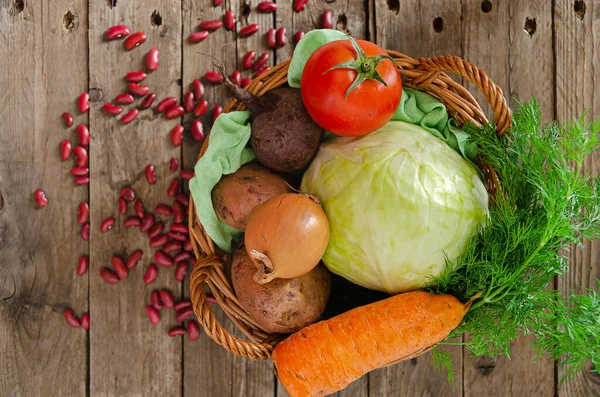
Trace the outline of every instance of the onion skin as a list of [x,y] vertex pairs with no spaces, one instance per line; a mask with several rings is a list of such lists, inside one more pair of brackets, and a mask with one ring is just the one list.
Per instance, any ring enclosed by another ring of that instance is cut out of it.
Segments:
[[301,276],[311,271],[319,262],[324,253],[329,241],[330,233],[329,223],[326,216],[321,207],[316,196],[302,193],[286,193],[272,198],[260,205],[250,216],[246,230],[245,243],[248,254],[258,270],[254,278],[256,282],[263,284],[277,278],[287,279]]

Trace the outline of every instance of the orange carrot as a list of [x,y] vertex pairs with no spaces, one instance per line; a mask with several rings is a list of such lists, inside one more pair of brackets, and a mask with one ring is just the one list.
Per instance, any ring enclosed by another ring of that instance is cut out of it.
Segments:
[[323,396],[343,389],[356,379],[374,369],[399,361],[417,356],[445,338],[460,322],[471,304],[463,304],[451,295],[434,295],[427,292],[408,292],[371,304],[356,308],[328,320],[317,323],[300,330],[283,341],[273,350],[272,358],[279,378],[291,397],[304,397]]

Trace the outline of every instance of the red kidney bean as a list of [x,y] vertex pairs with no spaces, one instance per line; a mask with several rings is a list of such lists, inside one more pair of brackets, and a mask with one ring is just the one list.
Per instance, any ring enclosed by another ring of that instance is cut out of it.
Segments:
[[170,254],[176,251],[177,251],[181,250],[182,246],[180,242],[178,241],[172,240],[168,240],[162,248],[163,252],[167,254]]
[[241,73],[237,70],[235,70],[232,72],[231,79],[237,86],[241,86]]
[[323,12],[322,19],[322,28],[327,29],[331,29],[333,28],[332,15],[332,11],[330,10],[326,10]]
[[175,279],[180,282],[184,280],[188,270],[188,263],[186,262],[180,262],[177,266],[175,272]]
[[70,157],[72,150],[72,146],[70,141],[66,140],[62,140],[61,142],[60,149],[60,154],[62,161],[66,160]]
[[[171,328],[168,332],[168,335],[171,337],[175,337],[185,335],[186,333],[186,332],[185,328],[181,327],[173,327],[175,328]],[[214,0],[214,2],[221,1],[223,0]]]
[[155,218],[153,214],[147,214],[145,218],[143,220],[140,226],[140,231],[145,233],[148,232],[155,222]]
[[65,123],[66,127],[71,127],[73,124],[73,118],[71,114],[67,112],[63,112],[61,116],[63,119]]
[[111,40],[125,36],[127,36],[131,33],[128,27],[124,25],[117,25],[111,27],[106,31],[105,35],[106,39]]
[[155,168],[152,164],[148,164],[145,169],[145,176],[147,180],[147,182],[151,185],[155,184],[157,180],[155,172]]
[[204,21],[200,23],[199,28],[203,30],[213,31],[218,29],[223,25],[222,21],[218,20],[211,20],[207,21]]
[[[169,267],[173,265],[173,259],[162,251],[156,251],[154,256],[155,262],[159,265],[166,267]],[[164,303],[164,298],[163,301]]]
[[258,71],[256,72],[255,76],[257,77],[264,73],[265,72],[271,69],[271,67],[267,66],[264,67]]
[[183,205],[183,206],[188,207],[189,205],[189,200],[185,195],[181,194],[177,194],[175,197],[177,201]]
[[294,0],[294,2],[293,7],[296,12],[301,12],[305,7],[308,2],[308,0]]
[[130,104],[134,102],[135,100],[133,96],[131,94],[127,93],[123,93],[116,96],[115,101],[116,102],[119,104]]
[[253,80],[249,77],[246,77],[241,80],[241,87],[244,88],[248,86],[252,81]]
[[129,83],[128,85],[128,89],[133,95],[138,96],[144,96],[148,94],[149,92],[149,88],[148,86],[140,85],[136,83]]
[[171,131],[170,132],[170,139],[171,143],[175,146],[178,146],[182,144],[182,140],[183,136],[184,128],[182,125],[178,125],[174,127],[173,127]]
[[188,91],[184,96],[183,103],[183,105],[185,112],[190,112],[193,110],[194,104],[194,95],[192,91]]
[[72,167],[71,172],[72,175],[77,176],[85,176],[89,174],[89,168],[85,167]]
[[223,0],[213,0],[213,5],[216,7],[222,4]]
[[187,323],[188,332],[187,330],[189,341],[194,341],[198,339],[200,335],[200,331],[199,326],[195,321],[191,321]]
[[168,290],[164,289],[159,291],[159,295],[162,303],[165,308],[169,309],[173,308],[174,302],[173,294]]
[[269,58],[269,54],[266,52],[264,52],[254,63],[252,67],[253,71],[257,71],[264,67],[267,62]]
[[287,29],[284,27],[282,27],[277,30],[276,38],[277,46],[280,47],[285,46],[287,43],[287,36],[286,38]]
[[191,305],[191,302],[188,300],[181,300],[174,304],[173,309],[177,311],[183,308],[192,306]]
[[203,30],[199,32],[194,32],[190,34],[188,38],[190,42],[197,43],[204,41],[209,35],[209,31],[205,30]]
[[277,4],[271,1],[261,1],[257,6],[257,10],[261,12],[272,13],[276,11],[277,9]]
[[126,200],[122,197],[119,197],[118,202],[118,212],[123,215],[126,214],[128,205]]
[[230,31],[235,29],[235,17],[234,13],[230,10],[227,10],[225,14],[225,18],[224,19],[225,21],[224,26],[225,24],[225,29]]
[[118,284],[120,280],[116,273],[110,269],[105,267],[100,270],[100,277],[106,282],[110,284]]
[[256,56],[256,51],[252,50],[247,52],[244,56],[242,62],[244,70],[245,69],[249,69],[251,68],[253,63]]
[[189,233],[189,231],[187,226],[181,223],[175,223],[170,226],[170,231],[178,233],[187,234]]
[[152,307],[153,307],[157,310],[161,310],[163,306],[160,297],[159,292],[158,290],[154,290],[151,292],[151,296],[150,299]]
[[88,256],[84,255],[82,255],[79,260],[78,263],[76,271],[77,275],[83,275],[87,272],[89,264],[89,260]]
[[138,217],[141,219],[142,219],[146,216],[145,211],[143,206],[143,202],[139,199],[137,199],[134,204],[134,209],[137,216]]
[[223,76],[220,73],[216,72],[206,72],[204,78],[209,82],[215,84],[221,84],[223,80]]
[[152,93],[149,93],[144,99],[139,107],[141,109],[146,109],[151,107],[154,102],[156,98],[156,94]]
[[222,112],[222,106],[218,105],[216,105],[213,109],[213,114],[212,121],[215,122],[216,120]]
[[90,106],[89,101],[89,93],[85,92],[81,94],[80,95],[78,99],[78,104],[79,110],[83,113],[87,112],[88,111]]
[[305,32],[301,30],[297,32],[296,31],[295,38],[295,42],[297,43],[304,37],[305,33]]
[[123,225],[126,227],[139,227],[141,224],[141,219],[137,217],[131,216],[132,217],[128,217],[123,221]]
[[183,249],[188,252],[193,251],[193,247],[190,239],[188,238],[185,242],[183,246]]
[[84,167],[88,165],[88,153],[86,149],[84,147],[80,146],[76,146],[73,150],[74,154],[76,158],[76,165],[79,167]]
[[204,96],[205,92],[204,86],[203,85],[200,80],[196,79],[194,80],[193,80],[191,85],[192,87],[192,91],[194,95],[195,99],[200,99]]
[[139,82],[143,81],[147,76],[146,72],[140,71],[133,71],[135,72],[130,72],[126,74],[126,79],[130,82],[138,83]]
[[192,121],[191,130],[190,128],[191,135],[194,140],[199,141],[203,139],[204,138],[203,127],[202,122],[198,119]]
[[185,112],[184,108],[181,106],[173,106],[166,110],[164,114],[167,119],[173,119],[179,117],[181,117]]
[[194,109],[193,113],[195,117],[200,117],[204,114],[205,114],[208,109],[208,103],[206,99],[202,99],[196,106]]
[[105,233],[109,231],[112,227],[114,225],[115,221],[114,217],[110,217],[105,219],[101,222],[100,228],[101,232]]
[[103,110],[107,113],[113,115],[117,115],[121,114],[123,109],[120,107],[116,105],[109,103],[107,103],[103,105]]
[[143,255],[143,251],[141,250],[136,250],[130,254],[127,260],[127,269],[134,269]]
[[170,184],[168,188],[167,193],[169,197],[174,197],[178,192],[180,188],[180,182],[178,178],[174,178]]
[[[193,308],[191,307],[186,307],[181,309],[176,312],[176,321],[179,322],[183,322],[194,314]],[[183,280],[178,280],[181,281]]]
[[152,283],[156,280],[158,272],[156,265],[152,264],[150,264],[147,269],[143,278],[144,283],[147,285]]
[[119,279],[125,279],[128,275],[128,271],[125,263],[122,258],[121,258],[117,256],[113,256],[111,260],[112,265]]
[[86,223],[83,224],[81,228],[81,236],[84,241],[88,241],[89,240],[90,228],[90,224],[86,222]]
[[82,124],[78,124],[76,127],[76,132],[81,145],[85,147],[89,145],[90,139],[90,135],[89,130],[86,125]]
[[169,232],[168,235],[171,239],[183,242],[187,239],[187,236],[176,232]]
[[79,204],[78,209],[77,220],[79,224],[83,224],[86,223],[89,217],[89,206],[87,202],[83,201]]
[[74,179],[74,184],[79,185],[89,184],[90,179],[89,178],[89,177],[80,176],[75,178]]
[[168,240],[168,235],[164,234],[162,234],[153,238],[149,241],[149,245],[151,248],[155,248],[162,247]]
[[127,124],[135,120],[138,116],[139,112],[137,108],[134,108],[131,110],[123,116],[122,116],[120,120],[122,124]]
[[215,304],[218,305],[218,302],[214,296],[207,295],[206,298],[207,303],[211,304]]
[[130,201],[134,201],[136,198],[136,194],[134,190],[128,187],[123,187],[120,192],[120,197],[124,198],[126,200]]
[[182,262],[186,260],[191,258],[191,256],[189,252],[179,252],[173,259],[173,261],[176,263]]
[[149,305],[150,306],[146,306],[145,310],[148,318],[150,322],[152,325],[156,325],[160,322],[161,318],[160,319],[160,314],[153,306]]
[[63,313],[67,322],[71,327],[76,328],[80,327],[80,322],[75,315],[72,309],[64,309]]
[[148,233],[148,237],[151,239],[159,235],[164,229],[164,223],[162,222],[157,222],[159,223],[155,223],[149,230]]
[[173,209],[174,221],[177,223],[182,223],[185,221],[186,217],[186,210],[181,203],[177,202],[174,202],[172,207]]
[[180,176],[182,179],[189,180],[194,176],[194,171],[190,170],[183,170],[183,168],[180,172]]
[[251,24],[247,26],[246,26],[241,29],[240,30],[238,34],[241,37],[248,37],[254,35],[259,29],[259,28],[258,24]]
[[167,97],[159,102],[156,108],[158,112],[163,112],[177,104],[177,102],[176,98],[172,97]]
[[88,330],[90,326],[90,315],[89,313],[85,313],[81,318],[81,328],[84,330]]
[[158,49],[157,48],[153,48],[147,53],[146,58],[146,66],[150,71],[154,71],[158,69],[159,68],[160,58],[160,53]]
[[267,38],[267,43],[270,48],[274,49],[276,46],[276,29],[274,28],[270,28],[267,32],[266,36]]
[[136,32],[129,36],[125,41],[125,46],[127,50],[131,50],[137,47],[146,41],[147,37],[145,33],[141,32]]
[[179,166],[179,162],[177,159],[173,158],[170,159],[170,164],[169,168],[171,172],[176,172]]

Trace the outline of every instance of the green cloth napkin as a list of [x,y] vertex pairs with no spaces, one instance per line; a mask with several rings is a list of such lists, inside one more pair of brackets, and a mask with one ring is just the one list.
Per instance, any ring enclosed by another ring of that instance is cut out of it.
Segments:
[[[467,142],[468,134],[461,129],[455,120],[449,117],[445,105],[434,97],[424,92],[404,87],[400,105],[391,120],[408,122],[420,126],[445,142],[469,161],[474,162],[475,158],[473,146]],[[345,33],[335,30],[323,29],[309,31],[298,43],[294,51],[288,72],[288,83],[291,87],[299,88],[302,74],[305,64],[312,53],[321,46],[332,41],[348,39]],[[331,136],[328,132],[327,137]]]
[[219,181],[223,175],[234,173],[243,165],[251,161],[255,158],[254,152],[246,146],[250,138],[251,132],[250,123],[251,113],[247,110],[221,114],[216,120],[209,136],[209,144],[205,153],[195,165],[195,176],[189,182],[189,188],[193,197],[199,219],[205,229],[217,246],[229,253],[233,252],[233,242],[240,240],[243,233],[231,227],[219,220],[213,208],[211,193],[214,187]]

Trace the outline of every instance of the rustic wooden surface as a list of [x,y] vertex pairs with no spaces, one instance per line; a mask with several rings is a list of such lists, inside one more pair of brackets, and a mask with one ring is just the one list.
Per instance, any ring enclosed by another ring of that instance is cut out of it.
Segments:
[[[270,53],[269,66],[292,56],[294,32],[319,27],[323,9],[333,10],[334,27],[412,56],[458,55],[484,69],[511,101],[537,96],[546,120],[571,118],[586,110],[600,116],[600,5],[599,1],[437,0],[311,0],[302,13],[293,12],[291,1],[280,1],[276,14],[259,14],[255,9],[258,0],[225,0],[221,6],[213,8],[211,0],[89,0],[58,0],[48,1],[0,0],[0,118],[0,306],[0,396],[288,396],[273,374],[271,362],[253,362],[230,355],[204,335],[194,342],[184,338],[168,338],[165,333],[175,322],[173,311],[163,311],[160,325],[150,327],[143,310],[153,289],[168,288],[179,298],[189,296],[188,280],[175,282],[172,269],[160,268],[158,282],[146,287],[140,279],[153,258],[145,237],[121,226],[124,217],[117,212],[116,202],[121,186],[133,186],[149,211],[160,202],[170,203],[165,190],[175,175],[168,170],[170,157],[178,158],[182,168],[192,169],[200,146],[187,135],[181,148],[173,148],[167,139],[170,128],[180,122],[187,126],[193,119],[188,115],[178,120],[166,121],[152,110],[142,111],[137,121],[125,126],[100,111],[102,104],[125,90],[124,73],[143,68],[143,57],[152,46],[161,50],[161,67],[145,81],[159,97],[184,95],[192,81],[211,69],[210,53],[224,60],[228,69],[241,68],[241,58],[249,49]],[[473,358],[459,348],[451,348],[458,376],[454,388],[429,368],[426,356],[373,372],[352,384],[337,396],[586,396],[600,395],[600,378],[588,370],[572,382],[559,384],[562,372],[552,361],[534,361],[526,339],[514,342],[511,361],[503,357],[495,361]],[[92,136],[90,147],[91,185],[74,187],[70,173],[71,162],[61,162],[57,149],[62,138],[76,141],[74,127],[66,130],[59,116],[64,110],[73,113],[76,123],[89,124]],[[571,272],[556,284],[561,291],[594,286],[600,275],[599,244],[591,244],[583,251],[571,252]],[[200,44],[190,44],[186,38],[202,20],[220,19],[227,8],[235,11],[238,29],[251,23],[260,24],[260,34],[245,39],[221,29]],[[138,247],[145,253],[137,268],[117,286],[106,285],[97,275],[101,267],[109,266],[112,254],[126,256]],[[128,53],[120,40],[108,43],[102,38],[107,27],[121,22],[148,35],[148,42]],[[76,217],[77,204],[91,201],[91,241],[81,241]],[[89,311],[92,319],[89,333],[67,326],[61,311],[70,306],[79,315]],[[228,100],[224,88],[205,84],[211,111],[201,118],[207,132],[210,128],[213,107]],[[269,27],[287,27],[289,45],[275,50],[269,49],[264,35]],[[89,113],[80,114],[75,103],[78,94],[89,89],[93,102]],[[79,255],[90,254],[90,271],[81,278],[74,271]],[[44,188],[51,205],[39,210],[31,197],[36,188]],[[148,162],[155,165],[159,182],[149,187],[142,172]],[[100,221],[112,215],[118,222],[108,234],[99,233]],[[586,164],[586,169],[599,172],[598,155]],[[232,333],[237,331],[221,312],[216,315]]]

